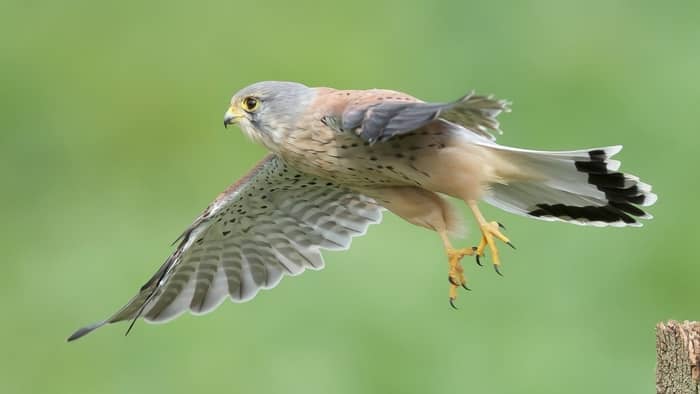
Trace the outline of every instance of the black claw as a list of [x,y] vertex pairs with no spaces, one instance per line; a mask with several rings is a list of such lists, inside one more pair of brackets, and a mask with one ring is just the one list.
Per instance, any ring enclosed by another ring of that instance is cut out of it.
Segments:
[[458,309],[456,305],[454,304],[455,298],[450,297],[449,300],[450,305],[453,309],[457,310]]
[[470,291],[472,290],[466,286],[467,285],[463,283],[461,286],[462,286],[465,290]]
[[494,269],[497,274],[503,277],[504,275],[500,272],[499,265],[495,264],[493,264]]
[[458,283],[454,281],[452,277],[448,276],[448,280],[451,284],[455,286],[459,286],[459,284]]
[[510,242],[507,242],[505,243],[513,249],[516,249],[516,247]]
[[497,221],[498,226],[503,230],[504,230],[505,232],[506,228],[502,223],[498,222]]
[[477,265],[482,266],[483,268],[483,264],[481,263],[479,254],[476,254],[475,257],[476,257],[476,261]]

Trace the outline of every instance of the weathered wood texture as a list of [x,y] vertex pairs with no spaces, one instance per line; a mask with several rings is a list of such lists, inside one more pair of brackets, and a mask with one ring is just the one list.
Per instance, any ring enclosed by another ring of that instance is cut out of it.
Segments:
[[657,324],[656,331],[657,364],[656,373],[656,390],[658,394],[699,394],[700,372],[700,322],[682,322],[671,321]]

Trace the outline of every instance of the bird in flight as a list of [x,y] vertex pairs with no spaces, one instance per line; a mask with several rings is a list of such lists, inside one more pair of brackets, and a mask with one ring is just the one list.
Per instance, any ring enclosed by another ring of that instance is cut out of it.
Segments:
[[[531,218],[596,226],[642,226],[638,220],[652,217],[639,207],[651,206],[657,199],[650,186],[635,176],[619,171],[620,162],[611,158],[623,148],[619,146],[565,151],[539,151],[508,147],[495,143],[495,135],[501,133],[497,116],[508,109],[508,102],[472,93],[449,103],[428,103],[401,92],[388,90],[338,90],[324,87],[312,88],[299,83],[267,81],[247,86],[234,95],[224,117],[224,126],[237,124],[242,132],[271,151],[246,175],[219,195],[178,239],[174,252],[126,305],[107,319],[79,329],[67,339],[72,341],[108,323],[131,320],[128,332],[139,317],[151,322],[165,322],[188,310],[198,315],[212,311],[227,297],[236,302],[250,301],[261,289],[274,288],[284,275],[296,276],[306,269],[319,270],[325,265],[320,250],[347,250],[353,237],[363,235],[370,224],[381,222],[382,212],[387,209],[410,223],[436,232],[442,241],[448,264],[449,303],[454,307],[459,287],[468,288],[461,261],[466,256],[475,256],[479,264],[488,249],[495,272],[501,274],[498,241],[513,246],[499,222],[487,220],[477,206],[480,200],[506,211]],[[477,247],[455,248],[449,238],[460,231],[461,217],[444,195],[466,202],[481,232]]]

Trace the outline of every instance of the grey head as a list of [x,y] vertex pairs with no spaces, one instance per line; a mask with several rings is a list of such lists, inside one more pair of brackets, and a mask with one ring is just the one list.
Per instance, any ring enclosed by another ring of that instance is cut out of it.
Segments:
[[304,111],[315,96],[315,90],[299,83],[276,81],[266,81],[254,83],[240,90],[231,98],[231,104],[224,117],[224,126],[231,124],[239,124],[243,132],[255,141],[265,145],[273,151],[283,141],[285,136],[294,131],[295,125]]

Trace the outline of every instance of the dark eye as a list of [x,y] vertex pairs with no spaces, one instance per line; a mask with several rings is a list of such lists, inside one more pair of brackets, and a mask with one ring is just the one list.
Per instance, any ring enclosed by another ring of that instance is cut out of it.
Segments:
[[252,112],[256,110],[261,102],[256,98],[254,97],[247,97],[243,99],[242,104],[243,109],[248,112]]

